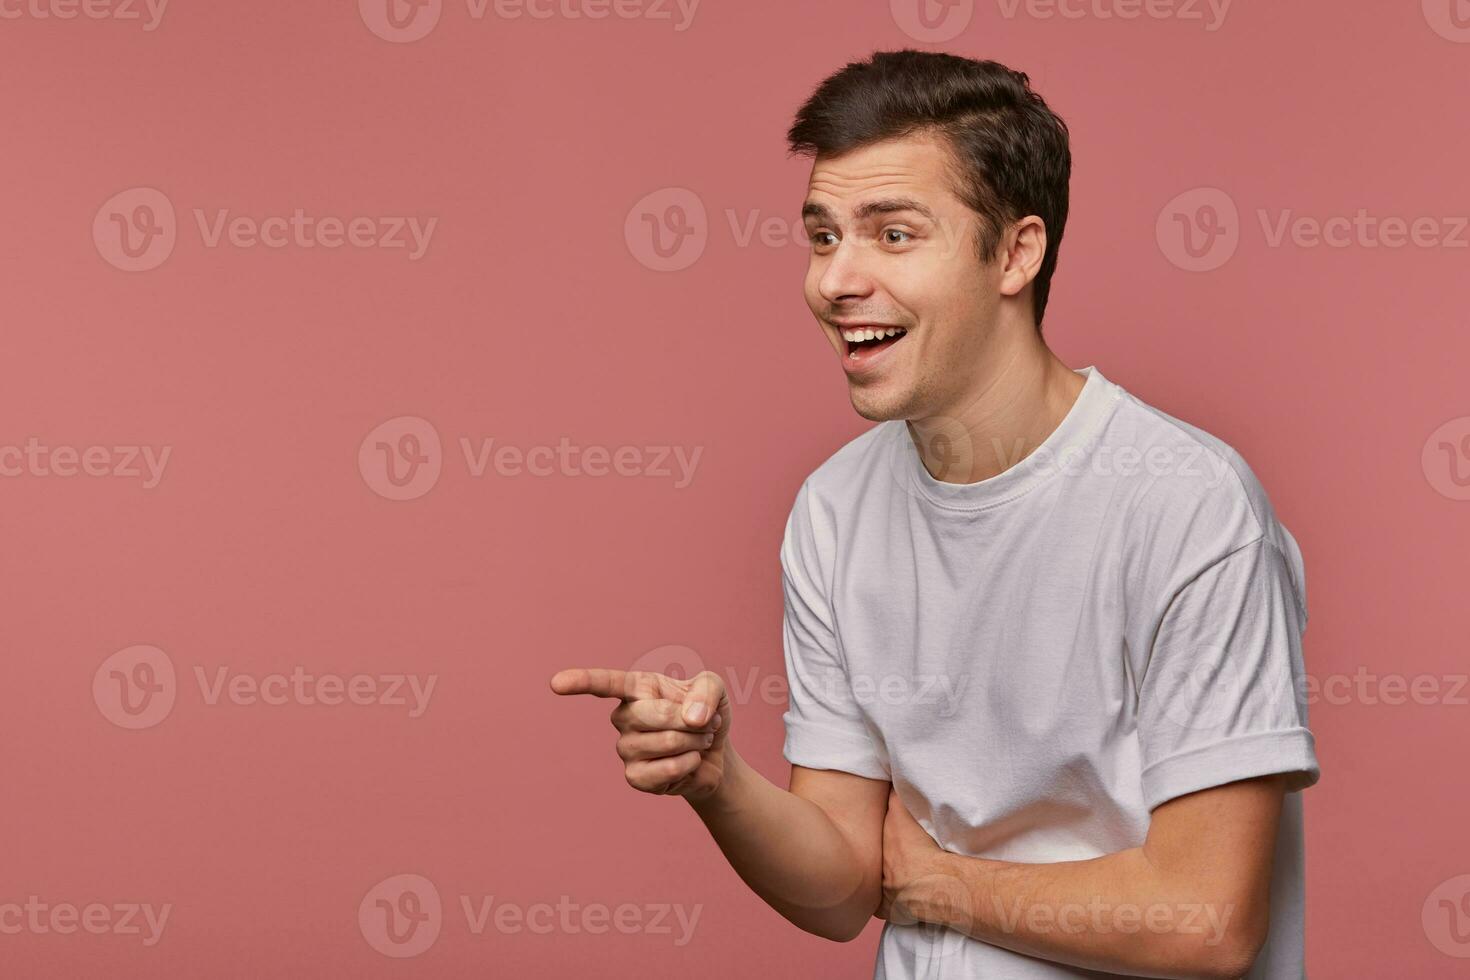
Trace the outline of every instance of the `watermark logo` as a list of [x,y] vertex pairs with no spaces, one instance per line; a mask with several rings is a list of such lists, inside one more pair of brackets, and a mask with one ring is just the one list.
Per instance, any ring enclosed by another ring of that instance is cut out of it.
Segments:
[[[205,248],[329,250],[350,247],[354,249],[403,250],[409,261],[419,261],[427,252],[440,219],[431,217],[385,215],[344,217],[310,214],[300,206],[288,213],[258,217],[233,213],[229,208],[189,209],[201,244]],[[117,193],[100,207],[93,221],[93,241],[100,255],[112,265],[129,273],[154,270],[172,254],[181,234],[173,204],[167,196],[152,187],[137,187]]]
[[1433,431],[1424,444],[1421,455],[1421,466],[1429,485],[1444,497],[1454,500],[1470,500],[1470,415],[1448,420]]
[[[1406,247],[1456,249],[1470,248],[1470,215],[1379,215],[1362,206],[1350,214],[1333,214],[1324,218],[1296,213],[1292,208],[1254,209],[1266,248],[1327,249],[1400,249]],[[1244,233],[1235,201],[1225,192],[1216,188],[1197,188],[1178,195],[1161,210],[1156,223],[1156,237],[1161,251],[1172,264],[1187,271],[1206,272],[1221,267],[1235,254]]]
[[1463,0],[1422,0],[1422,8],[1424,16],[1431,29],[1441,37],[1456,43],[1470,43],[1470,4]]
[[925,43],[942,43],[952,40],[964,32],[971,22],[974,11],[974,0],[890,0],[890,13],[895,24],[907,35],[917,41]]
[[120,727],[133,730],[150,728],[162,722],[171,712],[177,696],[177,684],[173,663],[164,651],[152,645],[136,645],[119,650],[104,661],[94,675],[92,688],[94,701],[103,717]]
[[[970,674],[884,672],[878,673],[833,668],[818,672],[803,679],[803,686],[822,702],[872,706],[932,708],[940,718],[951,718],[963,707],[965,694],[972,680]],[[759,666],[708,668],[696,650],[683,645],[669,643],[641,654],[627,669],[628,673],[645,672],[660,674],[681,681],[687,681],[708,669],[720,676],[731,704],[742,705],[758,703],[784,708],[789,702],[789,683],[785,674],[763,672]]]
[[[364,674],[311,673],[299,663],[289,671],[254,675],[218,665],[210,670],[196,664],[191,670],[203,704],[212,708],[226,702],[238,706],[374,706],[406,709],[409,719],[417,719],[426,712],[438,681],[438,674],[423,675],[398,673]],[[120,650],[106,659],[93,676],[93,699],[103,716],[122,728],[139,729],[156,726],[171,713],[181,688],[171,658],[155,645],[137,645]]]
[[[621,20],[672,21],[674,33],[681,33],[691,26],[701,0],[464,0],[465,14],[471,22],[481,22],[492,16],[496,21],[545,20],[598,21],[613,17]],[[411,43],[426,37],[440,23],[444,0],[358,0],[359,13],[364,23],[373,34],[392,43]]]
[[362,899],[358,911],[358,922],[361,933],[370,946],[383,955],[396,958],[416,957],[431,947],[439,936],[443,921],[443,912],[439,892],[430,880],[418,874],[397,874],[384,879],[372,887]]
[[1218,188],[1205,187],[1192,189],[1176,196],[1161,209],[1156,221],[1156,240],[1161,251],[1172,264],[1187,271],[1200,272],[1212,271],[1222,266],[1234,255],[1240,240],[1240,225],[1238,212],[1232,197]]
[[917,957],[921,962],[932,963],[963,953],[963,947],[972,942],[964,933],[974,928],[975,920],[972,895],[968,887],[956,877],[939,872],[917,878],[905,892],[924,896],[923,920],[906,903],[904,895],[899,895],[889,908],[887,920],[893,928],[893,940],[907,955]]
[[1117,481],[1144,476],[1175,479],[1200,492],[1215,488],[1231,479],[1233,471],[1230,461],[1202,444],[1127,446],[1070,445],[1059,449],[1045,444],[1029,448],[1021,438],[1008,445],[993,437],[988,447],[977,444],[962,421],[952,416],[934,416],[906,424],[894,423],[889,443],[882,449],[890,475],[904,491],[939,501],[962,500],[978,482],[982,472],[996,476],[1016,470],[1027,479],[1059,476],[1068,478],[1093,477]]
[[[458,437],[457,442],[468,477],[479,480],[491,474],[505,478],[529,477],[538,478],[601,478],[612,477],[671,480],[674,489],[683,489],[691,484],[704,450],[703,446],[657,445],[579,445],[564,435],[556,443],[524,447],[497,441],[497,437]],[[369,488],[389,500],[413,500],[426,494],[438,481],[445,462],[438,431],[428,422],[416,416],[401,416],[380,424],[360,443],[358,455],[359,471]]]
[[624,234],[627,247],[636,260],[653,271],[670,272],[686,269],[697,261],[703,253],[709,237],[709,228],[703,201],[692,191],[679,186],[655,191],[641,198],[629,211],[625,220]]
[[888,472],[898,486],[910,495],[925,496],[942,500],[962,495],[970,486],[979,466],[975,443],[967,427],[957,418],[946,416],[929,416],[915,423],[895,423],[889,446],[885,451]]
[[[643,197],[632,207],[625,218],[624,235],[627,249],[639,263],[656,272],[676,272],[689,268],[702,257],[711,239],[728,231],[728,239],[734,248],[801,249],[813,254],[814,244],[831,246],[827,236],[838,234],[816,216],[794,218],[757,207],[723,207],[714,218],[701,197],[685,187],[662,188]],[[937,256],[952,257],[961,249],[974,250],[974,233],[953,222],[939,221],[930,228],[925,246]],[[851,247],[881,248],[880,237],[849,236]],[[809,229],[824,228],[819,236]]]
[[93,241],[101,257],[116,268],[129,272],[141,272],[157,268],[171,255],[177,240],[177,223],[172,202],[160,191],[150,187],[135,187],[120,192],[108,199],[98,210],[93,221]]
[[[564,894],[555,902],[515,903],[489,895],[460,894],[457,899],[468,934],[478,937],[490,930],[502,935],[605,934],[612,930],[621,934],[668,935],[679,947],[689,944],[704,906],[663,903],[606,905],[602,903],[581,903]],[[402,958],[418,956],[434,945],[446,923],[447,916],[435,884],[418,874],[396,874],[373,886],[358,905],[358,922],[361,933],[370,946],[387,957]]]
[[365,437],[359,448],[358,459],[359,471],[368,487],[384,498],[397,501],[417,499],[431,491],[441,475],[443,455],[439,434],[431,422],[416,416],[399,416],[380,424]]
[[677,644],[668,644],[650,650],[640,656],[627,668],[628,672],[648,672],[660,674],[677,680],[688,681],[706,669],[702,660],[696,651],[689,647]]
[[1441,883],[1430,892],[1422,908],[1422,923],[1426,937],[1437,950],[1447,956],[1455,958],[1470,958],[1470,873],[1451,878]]
[[358,0],[359,12],[365,25],[377,36],[392,43],[410,43],[421,39],[429,34],[438,23],[442,12],[442,0]]
[[1227,725],[1242,701],[1242,681],[1237,668],[1230,660],[1224,646],[1192,643],[1185,639],[1172,644],[1167,638],[1160,638],[1159,647],[1165,650],[1177,645],[1171,655],[1165,656],[1152,677],[1145,679],[1149,697],[1162,706],[1164,718],[1180,729],[1191,731],[1215,732]]

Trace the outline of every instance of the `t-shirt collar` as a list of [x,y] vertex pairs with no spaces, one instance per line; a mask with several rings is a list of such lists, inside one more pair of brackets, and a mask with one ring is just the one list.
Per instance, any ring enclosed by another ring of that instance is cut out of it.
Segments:
[[[898,454],[910,477],[909,484],[919,497],[945,510],[974,511],[1001,504],[1030,491],[1058,472],[1074,472],[1115,405],[1120,391],[1092,365],[1076,370],[1087,379],[1063,420],[1033,452],[1000,474],[974,483],[958,483],[938,480],[927,471],[902,419],[891,423],[894,435],[890,449]],[[948,438],[948,443],[937,447],[941,452],[949,451],[953,464],[952,473],[961,477],[970,464],[963,451],[968,445],[968,434],[956,422],[953,437],[945,437],[942,425],[936,440]],[[987,451],[975,446],[975,453]]]

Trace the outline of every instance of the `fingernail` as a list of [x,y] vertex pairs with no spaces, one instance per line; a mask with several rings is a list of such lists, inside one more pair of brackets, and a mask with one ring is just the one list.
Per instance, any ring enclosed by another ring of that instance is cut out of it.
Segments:
[[695,725],[701,724],[704,720],[706,713],[706,706],[701,702],[695,702],[685,710],[685,719],[688,724]]

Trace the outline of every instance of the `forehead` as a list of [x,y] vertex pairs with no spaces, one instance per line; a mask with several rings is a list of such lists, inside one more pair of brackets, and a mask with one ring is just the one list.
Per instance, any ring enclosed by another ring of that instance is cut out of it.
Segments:
[[806,201],[840,213],[872,197],[903,197],[923,202],[936,210],[961,204],[953,192],[949,150],[943,142],[933,136],[911,136],[867,145],[837,156],[818,156],[812,165]]

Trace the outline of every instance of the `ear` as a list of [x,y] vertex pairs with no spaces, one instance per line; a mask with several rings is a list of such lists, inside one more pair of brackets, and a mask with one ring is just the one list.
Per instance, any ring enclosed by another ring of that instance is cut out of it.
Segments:
[[1047,249],[1047,235],[1044,223],[1038,216],[1030,215],[1022,218],[1011,226],[1002,241],[1000,259],[1001,273],[999,292],[1006,296],[1016,296],[1037,276]]

